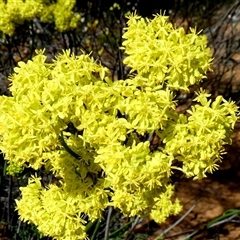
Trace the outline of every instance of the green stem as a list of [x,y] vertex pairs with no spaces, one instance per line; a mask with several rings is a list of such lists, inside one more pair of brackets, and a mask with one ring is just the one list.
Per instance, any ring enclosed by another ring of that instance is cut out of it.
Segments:
[[207,229],[212,227],[213,224],[214,226],[214,224],[223,220],[233,215],[235,215],[240,214],[240,209],[229,209],[220,216],[214,219],[206,225]]
[[236,215],[240,214],[240,209],[230,209],[226,211],[222,214],[222,215],[214,219],[207,224],[202,228],[198,230],[197,230],[189,235],[183,240],[190,240],[191,238],[196,236],[210,228],[214,227],[214,226],[222,224],[223,222],[227,222],[230,219]]
[[[109,235],[109,239],[110,238],[114,236],[123,230],[128,226],[134,222],[134,220],[131,221],[127,223],[123,226],[115,231]],[[103,238],[102,240],[104,240]]]
[[64,139],[63,132],[62,130],[60,136],[60,141],[62,145],[68,153],[74,157],[75,158],[79,160],[81,159],[81,157],[71,149],[69,147],[66,143]]
[[95,240],[97,234],[101,223],[100,224],[100,220],[97,220],[97,223],[93,233],[90,239],[91,240]]
[[86,225],[86,229],[85,229],[88,234],[93,228],[96,224],[98,220],[97,218],[94,222],[90,222]]

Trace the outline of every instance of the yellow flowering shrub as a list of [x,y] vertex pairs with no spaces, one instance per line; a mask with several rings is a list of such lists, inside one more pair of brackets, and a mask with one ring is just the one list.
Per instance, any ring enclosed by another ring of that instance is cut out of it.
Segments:
[[[213,101],[208,99],[209,95],[202,90],[198,92],[194,104],[189,112],[189,117],[176,113],[175,91],[183,89],[187,90],[190,85],[200,82],[210,68],[211,56],[205,37],[199,35],[193,30],[187,35],[182,28],[174,29],[166,16],[156,15],[153,20],[144,19],[132,14],[125,30],[123,46],[127,55],[124,61],[133,71],[129,79],[113,81],[107,77],[108,70],[96,62],[88,55],[75,56],[66,51],[61,54],[50,64],[45,62],[46,58],[43,51],[38,51],[36,56],[26,63],[22,62],[14,69],[15,73],[10,76],[12,97],[0,96],[0,148],[9,162],[53,172],[60,180],[56,184],[42,185],[39,177],[31,177],[27,186],[21,188],[22,198],[17,201],[17,209],[22,220],[35,224],[42,233],[57,239],[83,239],[87,238],[86,227],[87,222],[102,218],[102,213],[109,205],[119,209],[127,216],[143,216],[147,214],[157,222],[164,222],[169,215],[179,213],[181,209],[179,201],[172,198],[174,188],[170,179],[174,171],[181,171],[188,177],[200,179],[217,168],[223,152],[223,144],[232,143],[229,136],[238,117],[237,107],[220,96]],[[159,138],[159,146],[155,149],[151,149],[151,138],[155,133]]]
[[10,0],[6,1],[4,0],[0,0],[0,10],[1,14],[0,23],[0,31],[8,35],[13,35],[15,30],[16,26],[24,23],[24,21],[33,20],[34,18],[38,18],[44,22],[54,22],[56,29],[61,32],[72,29],[76,28],[79,22],[80,18],[80,14],[73,11],[73,9],[76,3],[76,0],[67,0],[69,1],[61,0],[54,1],[48,0],[18,0],[16,4],[16,0]]

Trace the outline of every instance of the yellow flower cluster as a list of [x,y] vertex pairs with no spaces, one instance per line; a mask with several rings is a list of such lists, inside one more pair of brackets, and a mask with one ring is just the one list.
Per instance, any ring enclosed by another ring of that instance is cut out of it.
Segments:
[[[26,63],[20,62],[14,73],[10,78],[12,82],[10,89],[12,97],[0,96],[0,147],[8,161],[37,169],[44,167],[48,171],[52,171],[59,180],[56,185],[50,184],[46,187],[42,186],[39,178],[34,177],[29,180],[28,186],[21,188],[22,199],[17,201],[17,206],[21,219],[36,224],[41,232],[57,239],[86,239],[86,219],[93,221],[102,217],[102,213],[109,205],[119,209],[127,216],[143,216],[147,214],[158,222],[163,222],[171,214],[177,214],[181,209],[179,201],[171,199],[174,191],[170,178],[174,170],[182,171],[187,176],[199,179],[215,169],[220,159],[224,144],[230,143],[229,135],[237,118],[237,106],[219,97],[214,101],[208,100],[208,95],[202,90],[195,99],[196,103],[189,112],[189,117],[175,112],[176,104],[173,100],[175,90],[186,89],[190,84],[198,83],[208,69],[211,59],[209,50],[206,46],[206,39],[194,33],[184,34],[183,30],[174,29],[166,17],[158,15],[151,21],[134,15],[129,18],[129,25],[124,36],[127,56],[124,62],[134,69],[134,75],[126,80],[112,81],[107,76],[108,70],[94,61],[90,56],[83,54],[79,56],[70,55],[69,51],[63,52],[52,64],[46,63],[43,51],[39,51],[32,61]],[[158,148],[153,150],[150,145],[152,133],[160,138]],[[156,33],[156,23],[159,23],[159,34]]]
[[209,68],[211,57],[211,53],[209,48],[207,48],[207,39],[203,34],[202,36],[197,34],[195,29],[190,29],[191,33],[185,35],[185,31],[182,27],[177,29],[170,23],[167,16],[157,16],[152,20],[140,18],[142,17],[135,15],[130,17],[127,30],[123,36],[126,39],[123,44],[125,51],[129,56],[125,58],[124,63],[131,67],[133,71],[138,71],[137,79],[148,86],[155,86],[157,83],[163,87],[167,85],[171,90],[182,89],[188,91],[188,86],[200,82],[205,76],[206,71],[210,69]]
[[0,10],[1,14],[0,23],[0,31],[8,35],[13,35],[15,30],[16,26],[24,23],[24,21],[32,20],[35,18],[40,18],[41,21],[50,23],[54,21],[56,29],[62,32],[67,30],[76,28],[80,19],[80,14],[72,11],[76,3],[76,0],[70,0],[66,1],[62,0],[58,0],[55,2],[48,0],[18,0],[16,5],[16,0],[10,0],[6,1],[2,0],[0,3]]
[[50,3],[53,1],[46,0],[42,0],[44,4],[44,5],[43,9],[40,15],[40,20],[44,22],[54,22],[57,30],[61,32],[74,29],[78,26],[80,19],[81,18],[80,13],[74,12],[73,10],[76,4],[76,0],[67,0],[69,1],[63,0],[58,0],[54,3]]

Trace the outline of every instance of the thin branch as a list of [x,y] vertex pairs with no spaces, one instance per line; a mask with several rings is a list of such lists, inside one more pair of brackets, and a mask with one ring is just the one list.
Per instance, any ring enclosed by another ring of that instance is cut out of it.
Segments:
[[108,240],[109,238],[109,236],[110,222],[113,209],[113,207],[109,207],[108,212],[107,220],[106,224],[105,233],[104,240]]
[[[200,201],[201,200],[200,198],[197,202],[197,203],[194,204],[182,217],[169,227],[166,229],[161,233],[159,233],[161,234],[153,240],[157,240],[160,235],[162,238],[167,232],[168,232],[176,226],[190,213],[197,205]],[[160,229],[159,231],[155,232],[157,233],[161,231]]]

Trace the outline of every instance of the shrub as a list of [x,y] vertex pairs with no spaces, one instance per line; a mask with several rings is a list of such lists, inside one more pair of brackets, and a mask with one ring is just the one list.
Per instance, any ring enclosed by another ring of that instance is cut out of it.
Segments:
[[26,21],[32,20],[39,17],[42,22],[54,23],[57,30],[61,32],[76,28],[80,19],[80,14],[73,11],[76,1],[74,0],[70,0],[66,1],[62,0],[58,0],[55,2],[48,0],[19,0],[17,5],[15,0],[10,0],[6,1],[0,1],[0,10],[1,14],[0,25],[0,31],[8,35],[13,35],[15,30],[16,26],[21,25]]
[[[14,73],[10,78],[12,82],[10,89],[12,97],[0,96],[0,134],[1,138],[0,147],[6,159],[10,162],[54,173],[59,180],[54,184],[43,186],[40,177],[32,176],[27,186],[21,188],[22,199],[17,201],[17,209],[22,220],[34,223],[43,234],[59,239],[83,239],[87,237],[86,228],[87,223],[101,218],[103,210],[110,206],[120,209],[126,216],[149,216],[157,222],[164,222],[169,215],[179,213],[181,209],[179,201],[172,198],[174,187],[171,183],[171,177],[176,170],[196,179],[201,179],[216,169],[223,153],[223,144],[231,143],[230,134],[238,116],[237,106],[219,96],[214,101],[208,99],[209,95],[201,89],[197,94],[194,104],[188,112],[188,116],[176,112],[177,102],[173,99],[177,90],[188,90],[189,86],[200,82],[210,68],[211,56],[205,37],[200,35],[192,28],[189,34],[185,33],[183,28],[175,29],[166,16],[156,15],[153,20],[144,19],[136,15],[131,15],[124,36],[123,48],[127,55],[123,62],[133,69],[128,79],[113,82],[108,76],[108,70],[88,55],[75,56],[66,51],[61,54],[50,64],[45,62],[44,52],[39,50],[33,60],[26,63],[20,62]],[[152,137],[158,137],[158,147],[152,148]]]

